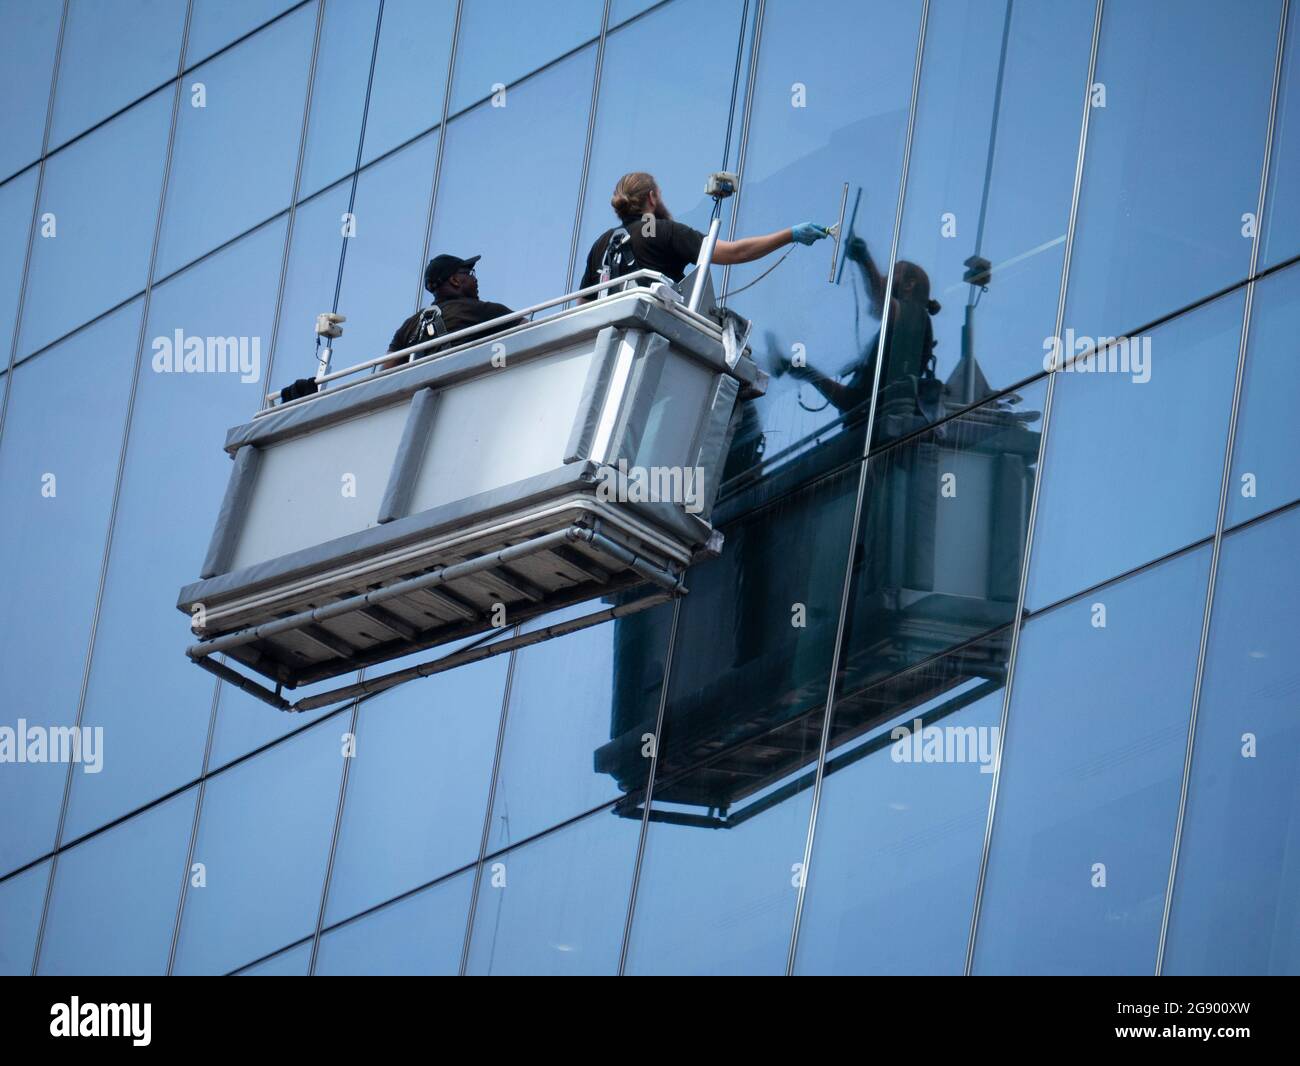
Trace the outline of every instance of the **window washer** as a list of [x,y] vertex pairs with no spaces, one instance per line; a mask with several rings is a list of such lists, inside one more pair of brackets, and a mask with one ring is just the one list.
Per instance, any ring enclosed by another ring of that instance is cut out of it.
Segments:
[[[913,262],[900,260],[895,264],[880,386],[881,392],[905,382],[908,389],[919,389],[923,380],[933,377],[934,349],[937,343],[930,319],[941,310],[940,303],[930,297],[930,280],[925,270]],[[860,354],[847,382],[837,381],[811,365],[796,366],[783,356],[776,359],[777,376],[787,372],[797,379],[809,382],[844,416],[866,417],[875,377],[875,362],[879,336],[878,332]],[[845,254],[861,271],[870,295],[873,317],[882,317],[886,282],[862,238],[854,237],[847,243]]]
[[[620,177],[610,202],[621,224],[601,234],[592,245],[580,287],[584,288],[641,269],[655,270],[678,282],[686,269],[697,262],[704,234],[673,219],[654,177],[646,172],[632,172]],[[751,262],[793,242],[809,245],[831,234],[826,228],[807,222],[772,233],[733,241],[717,240],[712,261],[721,265]]]
[[[466,259],[447,254],[440,254],[430,261],[424,274],[424,286],[434,297],[434,305],[416,313],[404,321],[394,334],[388,349],[389,353],[413,346],[434,336],[455,331],[509,314],[511,310],[502,304],[479,299],[476,272],[477,255]],[[476,335],[481,338],[519,323],[511,322]],[[384,362],[383,369],[390,369],[408,361],[406,357]]]

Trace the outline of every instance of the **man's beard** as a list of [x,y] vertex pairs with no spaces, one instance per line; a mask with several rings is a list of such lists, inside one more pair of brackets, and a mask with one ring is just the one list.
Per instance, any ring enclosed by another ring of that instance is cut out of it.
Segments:
[[657,219],[668,221],[672,221],[673,217],[670,211],[662,201],[658,201],[654,214]]

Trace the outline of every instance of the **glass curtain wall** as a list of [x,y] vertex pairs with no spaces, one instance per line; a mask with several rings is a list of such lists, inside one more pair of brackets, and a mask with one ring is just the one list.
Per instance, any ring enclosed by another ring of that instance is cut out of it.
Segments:
[[[102,738],[99,765],[0,762],[0,847],[0,971],[7,973],[1001,973],[1297,972],[1295,730],[1287,712],[1297,507],[1291,344],[1300,306],[1295,186],[1299,4],[1086,0],[581,0],[556,13],[520,0],[139,0],[0,3],[0,77],[9,106],[0,158],[0,674],[0,727],[85,728]],[[742,187],[721,216],[731,238],[845,217],[837,257],[828,241],[714,273],[726,303],[750,318],[768,391],[742,407],[714,520],[727,538],[722,556],[692,568],[683,600],[326,711],[288,719],[186,664],[176,590],[196,575],[228,471],[219,444],[273,389],[315,369],[308,325],[325,309],[348,315],[338,366],[380,355],[398,322],[428,301],[420,275],[431,254],[478,255],[482,296],[519,308],[565,292],[609,219],[612,184],[629,169],[655,173],[677,218],[704,229],[708,172],[739,169]],[[233,370],[189,369],[159,354],[187,338],[232,338],[249,357]]]

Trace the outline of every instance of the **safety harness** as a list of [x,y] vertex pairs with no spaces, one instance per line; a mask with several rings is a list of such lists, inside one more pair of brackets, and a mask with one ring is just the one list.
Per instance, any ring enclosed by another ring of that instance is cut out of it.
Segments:
[[[441,309],[435,303],[421,310],[414,323],[403,333],[400,344],[402,348],[408,348],[421,343],[430,338],[445,335],[448,331]],[[429,353],[415,353],[417,358],[422,354]]]
[[[630,234],[625,227],[620,226],[612,230],[607,241],[602,261],[599,279],[601,284],[630,273],[636,268],[636,262],[631,243]],[[607,295],[608,290],[600,294]]]
[[436,303],[421,311],[415,330],[417,336],[424,337],[433,337],[445,335],[448,331],[441,311]]

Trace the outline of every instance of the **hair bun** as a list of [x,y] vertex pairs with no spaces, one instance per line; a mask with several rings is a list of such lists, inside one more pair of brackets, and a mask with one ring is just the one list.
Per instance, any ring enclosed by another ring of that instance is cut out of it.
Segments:
[[610,203],[617,216],[622,219],[632,216],[640,216],[646,213],[649,195],[657,189],[657,184],[653,176],[645,172],[631,172],[618,179]]
[[926,303],[926,308],[930,316],[935,316],[941,311],[941,305],[937,300],[931,299]]

